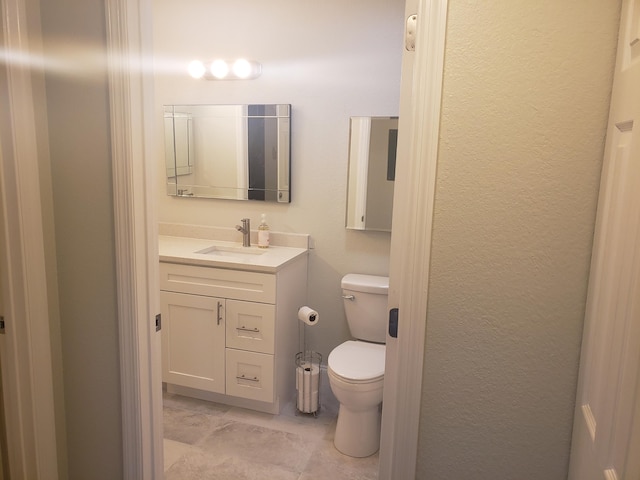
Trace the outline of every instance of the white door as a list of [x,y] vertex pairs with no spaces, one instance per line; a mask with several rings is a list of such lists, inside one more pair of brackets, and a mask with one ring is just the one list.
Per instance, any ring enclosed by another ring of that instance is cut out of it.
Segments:
[[574,427],[569,480],[621,479],[636,480],[640,477],[640,0],[624,0],[622,10],[619,42],[601,184],[588,295]]
[[426,315],[427,283],[430,259],[432,223],[440,116],[446,23],[448,0],[407,0],[405,12],[408,33],[403,54],[400,116],[391,241],[389,307],[399,309],[397,339],[387,336],[379,473],[379,480],[411,479],[415,476],[421,391]]

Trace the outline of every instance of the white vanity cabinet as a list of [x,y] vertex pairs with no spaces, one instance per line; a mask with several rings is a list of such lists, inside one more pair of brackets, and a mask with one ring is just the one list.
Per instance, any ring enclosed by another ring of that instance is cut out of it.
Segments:
[[272,273],[163,262],[160,263],[160,275],[162,322],[162,364],[163,380],[170,391],[273,413],[278,413],[282,401],[287,402],[293,397],[295,378],[294,370],[295,354],[298,349],[298,329],[297,310],[306,300],[307,255],[302,255]]

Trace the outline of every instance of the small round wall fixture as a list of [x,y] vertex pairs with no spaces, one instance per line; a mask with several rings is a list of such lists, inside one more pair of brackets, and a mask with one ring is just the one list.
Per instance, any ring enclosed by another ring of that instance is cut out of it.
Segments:
[[198,60],[195,60],[189,63],[188,72],[190,76],[197,79],[201,78],[205,75],[206,71],[206,67],[205,67],[204,63]]
[[203,78],[209,80],[241,80],[254,79],[260,76],[262,69],[261,64],[255,61],[241,58],[233,60],[216,59],[206,64],[199,60],[195,60],[190,63],[188,67],[188,73],[194,78],[199,79]]
[[217,79],[224,79],[229,73],[229,66],[227,62],[223,60],[216,60],[211,63],[210,70],[213,77]]

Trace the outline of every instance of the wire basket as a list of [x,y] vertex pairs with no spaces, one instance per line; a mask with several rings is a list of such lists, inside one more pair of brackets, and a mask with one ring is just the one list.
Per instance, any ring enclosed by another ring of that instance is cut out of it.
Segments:
[[297,410],[304,413],[316,413],[319,409],[320,368],[322,360],[322,356],[319,352],[308,351],[306,352],[298,352],[295,356],[297,401],[296,402]]

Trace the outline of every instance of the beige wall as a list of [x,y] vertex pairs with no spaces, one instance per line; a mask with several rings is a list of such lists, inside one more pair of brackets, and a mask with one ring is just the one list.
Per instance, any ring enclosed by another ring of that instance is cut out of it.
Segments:
[[[219,0],[154,0],[154,29],[157,149],[158,172],[165,171],[162,132],[162,105],[176,103],[290,103],[292,107],[292,201],[289,205],[168,197],[162,176],[158,175],[158,209],[160,221],[165,222],[232,227],[243,217],[250,217],[254,229],[265,212],[272,231],[310,233],[316,245],[310,256],[308,303],[320,312],[320,323],[307,334],[310,346],[327,356],[331,349],[349,337],[340,292],[340,277],[349,272],[388,275],[390,234],[382,232],[358,232],[345,230],[349,125],[350,116],[385,116],[398,115],[404,5],[404,0],[330,0],[319,3],[283,0],[231,2]],[[261,61],[263,67],[262,77],[251,81],[196,81],[187,76],[184,68],[193,58],[212,59],[218,57],[229,58],[245,56]]]
[[[41,201],[42,222],[46,267],[49,315],[55,412],[55,421],[58,456],[58,468],[60,478],[65,478],[69,475],[67,469],[68,459],[66,445],[66,417],[65,413],[63,367],[59,301],[58,296],[56,251],[51,166],[49,154],[48,119],[46,104],[46,88],[44,71],[34,70],[32,76],[32,88],[34,105],[38,106],[35,110],[37,138],[39,177]],[[27,0],[28,25],[31,51],[42,54],[44,45],[42,37],[40,0]]]
[[68,0],[64,2],[40,1],[45,52],[48,58],[62,61],[46,72],[46,90],[51,171],[52,203],[45,211],[53,210],[55,238],[65,400],[69,479],[85,478],[111,480],[122,477],[122,447],[117,310],[115,283],[115,256],[107,78],[104,67],[106,42],[104,4],[101,0]]
[[433,239],[433,247],[417,479],[497,479],[558,480],[566,478],[586,288],[618,21],[619,2],[577,1],[450,0]]

